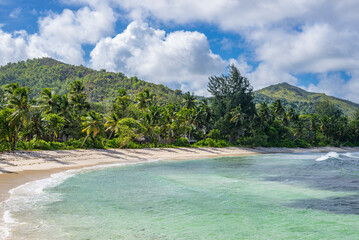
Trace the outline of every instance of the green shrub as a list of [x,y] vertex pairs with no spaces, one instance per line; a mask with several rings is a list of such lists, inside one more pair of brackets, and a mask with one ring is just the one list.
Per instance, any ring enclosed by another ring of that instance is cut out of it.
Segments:
[[189,143],[187,138],[181,137],[175,141],[173,145],[175,146],[182,147],[189,147]]
[[84,140],[84,138],[76,140],[76,139],[71,138],[71,139],[68,140],[63,143],[68,147],[66,148],[71,148],[76,149],[80,148],[83,140]]
[[296,147],[305,148],[311,147],[310,146],[310,144],[304,140],[300,139],[296,139],[294,143],[295,143]]
[[105,147],[108,148],[120,148],[120,146],[121,142],[119,138],[116,138],[112,139],[108,140],[108,141]]
[[203,140],[196,142],[198,143],[193,144],[194,147],[227,147],[230,145],[224,140],[215,140],[211,138],[208,138]]
[[30,142],[32,149],[48,150],[51,150],[52,149],[50,144],[47,142],[43,140],[36,140],[38,141],[33,140],[31,141]]
[[0,145],[0,152],[9,151],[11,150],[12,146],[12,144],[8,142],[1,142]]
[[252,146],[268,146],[268,136],[264,135],[257,135],[253,137],[252,140]]
[[294,148],[296,147],[296,144],[292,141],[288,139],[286,139],[282,141],[281,142],[279,146],[279,147]]
[[219,140],[220,138],[220,130],[216,129],[214,129],[210,131],[207,136],[209,137],[207,138],[211,138],[215,140]]
[[125,148],[134,149],[139,149],[144,147],[141,145],[141,144],[130,141],[130,142],[127,143],[125,147]]
[[355,144],[352,143],[347,141],[348,142],[344,142],[342,145],[342,146],[349,147],[355,147]]

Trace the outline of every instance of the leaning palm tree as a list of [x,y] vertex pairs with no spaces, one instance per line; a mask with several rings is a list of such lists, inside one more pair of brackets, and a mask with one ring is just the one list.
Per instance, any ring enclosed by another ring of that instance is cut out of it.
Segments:
[[13,91],[7,93],[8,102],[7,106],[16,110],[10,115],[9,120],[9,125],[15,128],[15,132],[14,143],[13,149],[16,150],[17,147],[18,137],[20,130],[23,126],[26,126],[29,121],[31,116],[30,113],[31,106],[29,98],[30,93],[30,89],[28,88],[15,86],[12,90]]
[[89,136],[93,141],[94,145],[96,145],[96,138],[98,134],[101,130],[103,125],[103,115],[92,110],[92,111],[87,113],[87,115],[82,117],[82,125],[83,127],[82,132],[86,132],[87,135],[86,136],[81,146],[81,148],[83,147],[85,143]]

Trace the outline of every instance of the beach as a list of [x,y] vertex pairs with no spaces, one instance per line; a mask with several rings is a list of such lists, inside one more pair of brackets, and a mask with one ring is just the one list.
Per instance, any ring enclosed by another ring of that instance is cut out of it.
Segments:
[[51,174],[68,170],[100,165],[123,163],[137,163],[158,160],[174,161],[183,160],[232,156],[245,156],[257,154],[286,153],[327,152],[358,152],[359,148],[320,147],[307,149],[295,148],[266,148],[262,147],[254,148],[230,147],[224,148],[213,148],[208,147],[204,148],[161,148],[139,149],[106,149],[78,150],[40,151],[20,151],[0,153],[0,201],[6,200],[9,196],[9,190],[28,182],[49,177]]

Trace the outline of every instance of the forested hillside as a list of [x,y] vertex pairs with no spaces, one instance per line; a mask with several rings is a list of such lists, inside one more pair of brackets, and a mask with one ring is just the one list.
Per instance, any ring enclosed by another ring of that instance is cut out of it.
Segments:
[[[146,89],[153,93],[155,102],[161,105],[175,103],[179,102],[182,94],[180,90],[173,90],[164,86],[142,81],[135,77],[128,77],[121,73],[106,72],[105,70],[98,71],[82,66],[77,66],[66,64],[50,58],[41,58],[14,63],[10,63],[0,68],[0,86],[11,83],[19,83],[20,86],[26,86],[31,88],[30,98],[34,99],[38,97],[42,89],[49,88],[57,94],[61,95],[69,92],[69,84],[75,80],[80,80],[85,88],[84,92],[87,94],[89,102],[99,102],[108,105],[115,96],[118,89],[123,88],[126,90],[128,95],[134,95]],[[329,96],[322,93],[312,93],[286,83],[273,85],[254,92],[255,96],[254,102],[258,104],[265,101],[268,104],[280,99],[284,107],[288,108],[292,107],[299,114],[310,114],[315,112],[315,107],[319,102],[328,101],[332,103],[347,116],[352,117],[359,105],[349,101]],[[0,101],[2,93],[0,90]],[[202,99],[200,96],[196,98]]]
[[[24,87],[17,83],[6,84],[1,87],[3,97],[0,101],[0,151],[20,149],[64,149],[87,148],[135,148],[152,147],[207,146],[212,147],[235,146],[299,147],[320,146],[359,146],[359,108],[350,119],[342,113],[334,103],[323,101],[316,104],[314,114],[300,115],[292,108],[284,107],[279,99],[269,105],[265,102],[255,105],[253,90],[248,79],[240,75],[239,70],[232,64],[227,75],[209,77],[208,90],[213,96],[209,101],[205,98],[200,100],[188,92],[180,96],[176,102],[163,104],[155,98],[155,91],[162,88],[153,84],[146,84],[150,88],[131,95],[123,88],[117,88],[123,84],[132,82],[122,75],[118,77],[124,81],[114,81],[113,87],[109,82],[116,73],[98,72],[81,67],[73,67],[69,65],[61,65],[49,59],[41,59],[50,63],[37,66],[8,65],[4,68],[19,68],[18,77],[22,71],[36,75],[36,70],[26,71],[27,68],[48,71],[55,79],[54,72],[66,71],[57,77],[59,83],[44,75],[37,75],[43,85],[46,81],[59,87],[58,92],[69,92],[64,94],[57,94],[50,88],[41,89],[38,98],[30,97],[39,90],[39,85],[29,81]],[[96,100],[110,91],[116,91],[115,96],[109,99],[109,103],[106,107],[100,103],[89,102],[88,92]],[[83,79],[70,82],[66,88],[62,88],[60,78],[66,84],[71,73],[81,68],[83,72],[78,73],[78,78]],[[99,80],[102,84],[95,84],[97,77],[92,82],[84,80],[94,76],[103,76]],[[166,97],[176,95],[169,89],[166,95],[163,91],[156,93]],[[131,85],[141,84],[145,83],[135,79]],[[33,91],[28,86],[32,86],[37,91]],[[56,71],[48,70],[59,67]],[[24,76],[21,82],[27,81]],[[99,96],[93,95],[95,91]]]
[[289,108],[291,107],[295,109],[297,113],[302,114],[310,114],[315,112],[315,107],[319,102],[328,101],[332,103],[347,116],[352,117],[355,112],[359,107],[359,104],[354,103],[349,101],[325,95],[322,93],[318,93],[308,92],[300,88],[291,85],[287,83],[282,83],[280,84],[274,85],[255,91],[255,101],[257,104],[262,102],[266,102],[267,104],[275,102],[278,99],[280,99],[284,107]]
[[85,92],[88,96],[90,102],[101,102],[105,103],[114,98],[115,94],[118,89],[122,88],[126,89],[128,94],[136,94],[146,89],[150,90],[154,95],[155,101],[161,104],[167,103],[176,102],[181,94],[179,90],[174,91],[164,86],[146,82],[140,80],[135,77],[128,77],[121,73],[106,72],[105,70],[98,71],[82,66],[77,66],[66,64],[50,58],[41,58],[14,63],[10,63],[0,68],[0,86],[11,83],[19,83],[20,86],[26,86],[31,88],[31,93],[30,97],[33,99],[39,97],[40,91],[44,88],[51,88],[57,94],[61,95],[68,92],[69,83],[79,79],[83,84],[85,88]]

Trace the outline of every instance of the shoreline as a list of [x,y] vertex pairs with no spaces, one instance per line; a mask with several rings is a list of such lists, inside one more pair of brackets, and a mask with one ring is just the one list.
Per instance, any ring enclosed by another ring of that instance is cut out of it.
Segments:
[[100,165],[123,163],[145,163],[154,160],[171,161],[209,158],[239,156],[246,156],[260,154],[289,153],[351,152],[359,151],[359,147],[353,148],[320,147],[304,149],[300,148],[266,148],[262,147],[254,148],[233,147],[219,148],[203,147],[201,148],[159,148],[137,149],[103,149],[81,150],[40,151],[21,151],[0,153],[0,202],[5,201],[10,195],[9,191],[12,189],[29,182],[50,177],[54,173],[62,172],[73,169],[78,169]]

